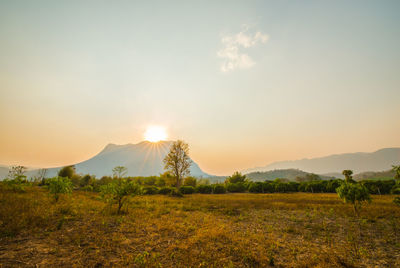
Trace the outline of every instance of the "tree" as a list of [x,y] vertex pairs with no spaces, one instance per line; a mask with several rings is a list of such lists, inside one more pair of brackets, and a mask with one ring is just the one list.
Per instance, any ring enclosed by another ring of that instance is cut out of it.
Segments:
[[101,186],[100,190],[102,199],[111,205],[112,204],[117,204],[118,208],[117,213],[120,214],[122,208],[130,196],[138,194],[140,190],[139,186],[135,183],[131,181],[124,179],[117,179],[106,185]]
[[363,202],[371,202],[370,194],[369,193],[367,188],[363,185],[355,183],[348,182],[344,182],[341,186],[336,189],[337,192],[339,196],[345,203],[349,203],[353,205],[354,212],[357,216]]
[[23,166],[12,166],[11,169],[10,169],[7,177],[9,180],[13,180],[15,182],[21,183],[26,181],[26,177],[25,175],[27,168]]
[[70,194],[72,191],[72,183],[70,179],[66,177],[62,177],[58,176],[49,180],[49,190],[52,195],[53,193],[56,202],[59,200],[60,194]]
[[350,182],[352,181],[352,177],[353,171],[351,170],[343,170],[342,174],[345,176],[345,180],[346,182]]
[[396,184],[400,184],[400,165],[396,166],[397,165],[393,165],[392,168],[392,169],[395,173],[394,180],[395,178]]
[[113,175],[115,177],[118,179],[120,179],[125,176],[126,176],[127,172],[127,168],[123,166],[117,166],[112,169]]
[[234,172],[230,177],[227,177],[226,182],[229,183],[242,183],[246,182],[246,175],[243,175],[239,172],[238,171]]
[[35,182],[40,182],[39,186],[40,185],[44,185],[45,181],[45,178],[47,173],[47,169],[39,169],[37,173],[34,177]]
[[61,177],[72,179],[76,172],[76,169],[74,165],[69,165],[71,166],[66,166],[61,169],[58,173],[58,176]]
[[182,184],[182,181],[184,177],[190,174],[190,167],[192,162],[189,156],[189,148],[188,144],[181,140],[179,140],[172,143],[169,153],[166,156],[163,161],[165,165],[164,169],[168,171],[175,177],[176,181],[176,186],[178,190]]

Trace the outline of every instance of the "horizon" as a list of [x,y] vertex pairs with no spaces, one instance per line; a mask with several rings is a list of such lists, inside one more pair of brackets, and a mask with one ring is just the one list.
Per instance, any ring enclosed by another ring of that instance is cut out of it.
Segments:
[[[145,139],[181,139],[189,144],[191,158],[207,173],[219,175],[266,165],[271,163],[355,152],[373,152],[383,148],[400,148],[400,124],[396,124],[400,109],[398,102],[400,95],[400,19],[398,13],[400,1],[387,1],[383,4],[375,1],[295,2],[258,1],[246,2],[207,2],[186,4],[178,1],[137,3],[123,1],[117,5],[101,1],[95,3],[77,1],[65,2],[41,1],[29,2],[1,1],[0,6],[0,34],[4,37],[0,46],[0,149],[0,163],[6,165],[22,165],[32,167],[58,167],[85,161],[98,153],[108,144],[135,144]],[[144,137],[151,126],[160,128]]]

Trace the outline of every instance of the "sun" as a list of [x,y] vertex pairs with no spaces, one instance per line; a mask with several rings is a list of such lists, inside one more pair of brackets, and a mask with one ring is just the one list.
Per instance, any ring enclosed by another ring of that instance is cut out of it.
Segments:
[[168,139],[167,138],[166,128],[159,126],[149,126],[146,130],[144,134],[145,141],[146,140],[150,142],[157,142]]

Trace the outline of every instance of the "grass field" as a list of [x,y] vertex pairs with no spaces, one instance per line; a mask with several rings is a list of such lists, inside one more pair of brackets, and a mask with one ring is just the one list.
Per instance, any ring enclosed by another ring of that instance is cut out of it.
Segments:
[[95,193],[75,192],[70,196],[62,197],[58,203],[54,202],[45,190],[37,187],[30,189],[25,193],[16,193],[0,190],[0,267],[53,267],[57,266],[72,267],[100,267],[119,266],[142,267],[359,267],[400,267],[400,208],[392,204],[393,196],[373,196],[373,202],[364,206],[359,217],[355,217],[351,206],[343,204],[336,194],[256,194],[188,195],[183,198],[176,198],[158,195],[132,197],[123,215],[116,215],[113,208],[106,206]]

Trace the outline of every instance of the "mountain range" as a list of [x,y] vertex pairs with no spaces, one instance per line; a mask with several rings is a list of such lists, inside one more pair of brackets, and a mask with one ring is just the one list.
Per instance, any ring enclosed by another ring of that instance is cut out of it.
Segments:
[[278,169],[299,169],[308,172],[330,176],[338,176],[343,170],[348,169],[353,170],[354,173],[357,173],[369,171],[382,171],[389,170],[391,166],[400,164],[400,148],[385,148],[374,152],[368,153],[363,152],[353,153],[338,154],[322,157],[289,161],[285,161],[275,162],[265,166],[245,170],[243,173],[260,172]]

